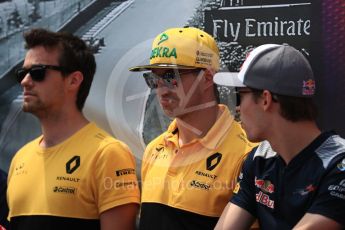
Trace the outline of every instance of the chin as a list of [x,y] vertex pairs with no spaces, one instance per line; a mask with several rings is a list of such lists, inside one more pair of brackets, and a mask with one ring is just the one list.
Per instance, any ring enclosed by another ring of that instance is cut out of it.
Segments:
[[263,140],[259,138],[253,138],[247,137],[247,138],[250,142],[255,143],[262,142]]
[[165,115],[169,117],[170,118],[176,118],[177,117],[177,113],[175,111],[169,110],[163,110]]
[[264,139],[262,138],[258,135],[251,134],[246,131],[247,137],[247,139],[251,142],[255,143],[263,141]]
[[32,111],[32,107],[29,105],[25,103],[24,103],[22,107],[22,110],[25,112],[31,112]]
[[171,108],[173,107],[169,105],[170,106],[165,106],[161,104],[160,103],[161,107],[161,108],[165,115],[171,118],[175,118],[177,114],[177,110],[175,108]]
[[22,107],[23,112],[31,113],[31,114],[36,115],[40,112],[38,111],[42,111],[42,107],[37,104],[34,104],[24,103]]

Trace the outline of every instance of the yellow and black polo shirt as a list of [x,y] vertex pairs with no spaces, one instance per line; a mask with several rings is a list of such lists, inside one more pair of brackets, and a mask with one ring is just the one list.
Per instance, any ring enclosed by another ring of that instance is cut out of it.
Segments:
[[145,151],[142,166],[142,203],[140,229],[213,229],[224,208],[229,201],[244,159],[255,145],[248,141],[244,132],[225,106],[219,105],[221,114],[217,121],[209,131],[206,136],[201,139],[197,139],[179,148],[178,141],[178,130],[176,126],[176,120],[172,122],[167,131],[151,142]]
[[9,216],[12,229],[33,229],[37,230],[44,229],[100,229],[99,215],[103,212],[117,206],[129,203],[139,203],[139,193],[135,171],[135,161],[130,151],[126,145],[110,136],[91,122],[65,141],[50,148],[43,148],[39,146],[42,136],[32,141],[19,150],[12,161],[9,173],[7,197],[10,211]]

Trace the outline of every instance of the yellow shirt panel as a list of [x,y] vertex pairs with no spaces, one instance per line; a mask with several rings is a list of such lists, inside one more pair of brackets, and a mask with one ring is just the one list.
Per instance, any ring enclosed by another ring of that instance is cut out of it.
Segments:
[[174,120],[167,131],[150,143],[145,151],[142,166],[142,177],[143,181],[142,190],[142,202],[159,203],[180,209],[203,215],[214,217],[219,217],[222,211],[231,198],[234,187],[244,159],[250,151],[255,145],[246,140],[246,136],[238,123],[234,121],[228,109],[224,106],[220,105],[222,114],[215,124],[204,138],[196,140],[180,148],[177,145],[178,135],[176,131],[176,124]]
[[135,171],[135,162],[127,146],[111,137],[105,132],[92,123],[90,123],[65,141],[50,148],[40,148],[39,143],[43,137],[37,138],[20,149],[12,161],[9,173],[7,196],[10,210],[9,217],[24,215],[46,215],[92,219],[98,219],[100,213],[110,208],[127,203],[139,203],[139,193]]

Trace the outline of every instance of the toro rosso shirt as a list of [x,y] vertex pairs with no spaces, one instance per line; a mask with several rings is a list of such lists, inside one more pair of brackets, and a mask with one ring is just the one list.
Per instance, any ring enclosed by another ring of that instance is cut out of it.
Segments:
[[238,182],[234,190],[234,196],[231,200],[232,203],[246,210],[259,220],[260,229],[292,229],[306,213],[319,214],[332,219],[345,227],[345,140],[331,132],[320,134],[310,145],[309,145],[293,158],[291,162],[287,165],[279,155],[272,150],[268,142],[262,142],[258,147],[254,148],[244,163],[242,171],[239,176]]

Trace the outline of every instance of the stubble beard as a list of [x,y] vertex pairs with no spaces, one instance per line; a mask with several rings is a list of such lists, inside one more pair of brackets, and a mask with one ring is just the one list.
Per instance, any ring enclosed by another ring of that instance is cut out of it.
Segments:
[[22,108],[23,112],[31,113],[32,114],[37,116],[44,110],[44,106],[42,102],[41,101],[38,101],[34,102],[30,102],[32,103],[24,102]]

